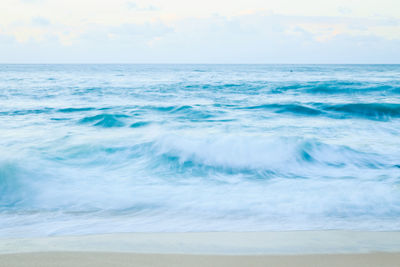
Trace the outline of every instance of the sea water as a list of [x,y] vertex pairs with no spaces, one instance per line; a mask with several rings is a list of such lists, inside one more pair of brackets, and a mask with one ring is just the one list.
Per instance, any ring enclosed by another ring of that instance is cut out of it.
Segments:
[[340,229],[357,230],[400,230],[400,65],[0,65],[0,237],[67,235],[126,232],[247,231],[316,230]]

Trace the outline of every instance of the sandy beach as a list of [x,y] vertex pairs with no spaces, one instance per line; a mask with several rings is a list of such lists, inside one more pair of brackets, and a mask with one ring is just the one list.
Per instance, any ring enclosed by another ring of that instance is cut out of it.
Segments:
[[50,237],[34,238],[16,238],[0,239],[0,266],[14,267],[25,266],[89,266],[186,266],[328,266],[349,266],[353,267],[362,266],[393,267],[400,266],[400,232],[368,232],[346,231],[294,231],[292,232],[243,232],[231,233],[227,232],[203,233],[137,233],[98,235]]
[[167,254],[144,254],[122,253],[57,252],[56,252],[50,253],[33,253],[0,255],[0,267],[30,267],[35,266],[48,267],[53,266],[62,267],[73,266],[98,267],[117,266],[121,267],[136,266],[148,267],[167,266],[175,266],[179,267],[188,266],[194,267],[217,266],[225,267],[246,266],[267,266],[282,267],[287,266],[308,267],[317,266],[332,267],[336,266],[367,267],[391,267],[400,266],[400,253],[379,253],[357,254],[340,254],[298,255],[243,255],[237,256],[229,255],[189,255]]

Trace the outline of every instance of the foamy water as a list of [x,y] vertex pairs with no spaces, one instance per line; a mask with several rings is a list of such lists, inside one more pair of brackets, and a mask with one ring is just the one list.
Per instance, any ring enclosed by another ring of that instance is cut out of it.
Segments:
[[371,230],[400,230],[400,66],[392,65],[335,66],[322,65],[54,65],[0,65],[0,236],[37,236],[129,232],[313,230],[340,229]]

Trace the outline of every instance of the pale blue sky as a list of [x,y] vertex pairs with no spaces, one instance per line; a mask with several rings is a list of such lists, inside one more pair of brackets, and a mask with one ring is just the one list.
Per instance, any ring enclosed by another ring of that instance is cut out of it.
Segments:
[[304,0],[300,1],[288,0],[275,1],[269,0],[205,0],[201,1],[187,0],[43,0],[0,0],[0,63],[7,63],[400,63],[400,0]]

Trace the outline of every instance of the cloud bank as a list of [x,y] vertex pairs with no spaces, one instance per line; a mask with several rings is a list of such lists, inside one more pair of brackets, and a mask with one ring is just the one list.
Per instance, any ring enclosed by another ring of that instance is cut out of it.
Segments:
[[20,12],[20,16],[5,16],[0,19],[0,62],[7,63],[177,63],[400,63],[400,18],[392,14],[358,15],[353,6],[343,6],[339,0],[334,15],[317,15],[293,14],[289,10],[284,14],[264,9],[239,9],[234,12],[224,14],[224,12],[214,13],[206,12],[193,14],[181,12],[183,10],[171,10],[160,2],[116,1],[119,5],[108,6],[109,1],[98,1],[97,13],[88,11],[83,5],[75,12],[68,12],[68,3],[63,11],[55,12],[57,16],[50,12],[55,10],[53,5],[48,7],[45,0],[21,0],[19,6],[9,5]]

